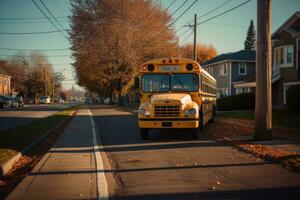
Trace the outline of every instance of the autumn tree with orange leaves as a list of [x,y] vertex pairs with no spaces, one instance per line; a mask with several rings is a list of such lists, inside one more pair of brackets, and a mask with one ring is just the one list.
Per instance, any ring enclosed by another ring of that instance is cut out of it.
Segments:
[[[197,44],[197,62],[201,63],[200,64],[206,61],[211,59],[217,55],[217,52],[215,48],[211,45]],[[188,44],[182,47],[181,48],[182,57],[189,58],[189,59],[193,59],[193,46],[192,44]]]
[[170,14],[159,5],[153,1],[139,0],[88,0],[84,1],[80,0],[73,0],[71,4],[73,14],[71,18],[71,28],[70,35],[75,62],[74,64],[77,74],[79,85],[86,87],[88,90],[99,93],[103,96],[110,96],[115,90],[120,96],[126,94],[124,90],[130,88],[139,65],[145,61],[153,58],[175,56],[180,56],[180,49],[173,29],[169,27],[171,20]]

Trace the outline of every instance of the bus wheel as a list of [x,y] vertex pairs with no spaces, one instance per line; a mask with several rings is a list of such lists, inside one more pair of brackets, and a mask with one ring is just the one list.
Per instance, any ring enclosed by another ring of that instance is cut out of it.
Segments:
[[213,106],[212,113],[212,117],[210,121],[211,122],[215,121],[214,120],[215,115],[216,117],[216,110],[215,106]]
[[146,128],[141,128],[140,131],[141,139],[146,140],[148,139],[149,135],[149,130]]
[[193,139],[197,139],[198,137],[198,130],[199,129],[196,128],[192,129],[192,137]]
[[204,125],[203,120],[203,114],[202,107],[199,113],[199,121],[200,119],[199,124],[199,128],[202,129]]

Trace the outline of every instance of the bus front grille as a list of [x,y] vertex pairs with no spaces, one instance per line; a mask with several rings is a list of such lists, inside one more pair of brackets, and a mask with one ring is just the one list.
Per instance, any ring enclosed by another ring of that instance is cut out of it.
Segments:
[[180,108],[179,104],[177,107],[176,105],[172,106],[168,105],[169,106],[161,105],[156,105],[155,107],[154,105],[155,113],[155,117],[179,117],[180,115]]

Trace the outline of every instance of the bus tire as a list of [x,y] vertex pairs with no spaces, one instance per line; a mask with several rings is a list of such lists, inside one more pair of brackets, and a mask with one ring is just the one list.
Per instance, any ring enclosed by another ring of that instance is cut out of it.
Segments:
[[216,117],[216,109],[214,104],[212,111],[212,117],[210,121],[211,122],[215,121],[214,120],[215,115]]
[[149,137],[149,130],[146,128],[141,128],[140,131],[141,139],[143,140],[147,140]]
[[199,129],[196,128],[192,129],[192,137],[193,139],[197,139],[198,137],[198,130]]
[[199,113],[199,128],[202,129],[204,125],[203,120],[203,110],[201,106],[201,109]]

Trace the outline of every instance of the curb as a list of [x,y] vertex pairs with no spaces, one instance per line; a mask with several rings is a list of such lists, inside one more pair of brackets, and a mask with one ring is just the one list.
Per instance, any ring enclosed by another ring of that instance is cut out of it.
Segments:
[[69,119],[70,118],[66,118],[55,126],[50,129],[47,131],[41,136],[35,140],[29,145],[24,148],[18,153],[8,160],[2,164],[0,166],[0,176],[3,176],[7,174],[14,164],[17,161],[27,152],[33,147],[39,143],[39,142],[43,140],[51,133],[57,128],[62,125],[65,121]]
[[104,159],[101,155],[100,148],[104,149],[104,148],[102,144],[100,136],[97,133],[97,126],[94,120],[93,114],[92,113],[88,107],[87,109],[89,114],[91,125],[92,132],[93,144],[94,153],[96,161],[96,168],[97,174],[96,172],[97,182],[97,200],[108,200],[109,198],[109,194],[107,181],[105,176],[104,167]]

